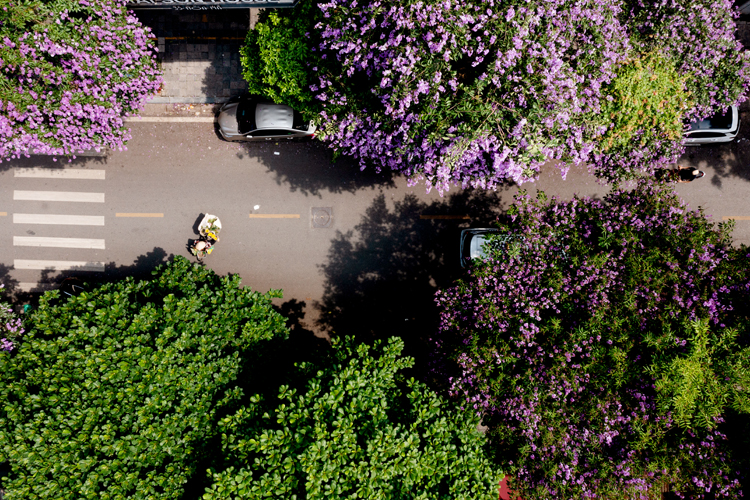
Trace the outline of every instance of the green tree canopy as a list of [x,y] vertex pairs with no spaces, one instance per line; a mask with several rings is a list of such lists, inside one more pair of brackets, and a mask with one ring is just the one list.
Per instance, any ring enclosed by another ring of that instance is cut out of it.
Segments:
[[128,278],[64,300],[56,290],[45,294],[28,320],[26,338],[11,354],[0,349],[0,463],[7,462],[12,470],[0,483],[8,500],[79,499],[176,499],[182,496],[186,482],[196,474],[196,465],[205,457],[207,444],[216,435],[218,418],[235,409],[232,405],[242,394],[237,381],[243,363],[263,341],[287,336],[283,317],[272,309],[271,298],[280,296],[280,292],[258,293],[242,287],[238,276],[221,277],[178,256],[174,261],[157,269],[150,280],[138,281]]
[[422,384],[404,376],[402,372],[413,364],[413,359],[400,356],[404,341],[392,337],[385,346],[371,349],[365,345],[354,346],[349,339],[335,346],[331,359],[327,363],[303,364],[299,367],[306,380],[301,391],[285,386],[281,387],[276,400],[263,401],[259,396],[252,398],[253,403],[221,421],[223,445],[232,466],[213,473],[214,484],[204,496],[204,500],[279,498],[306,500],[335,498],[392,499],[495,500],[498,494],[498,483],[503,475],[487,460],[483,450],[484,437],[477,431],[478,417],[444,401]]

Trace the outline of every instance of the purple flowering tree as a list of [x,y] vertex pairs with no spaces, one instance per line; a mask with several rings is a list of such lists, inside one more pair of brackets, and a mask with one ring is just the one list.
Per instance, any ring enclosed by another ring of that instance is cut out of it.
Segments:
[[668,484],[679,496],[736,498],[741,496],[737,460],[732,453],[724,422],[729,416],[750,414],[750,351],[747,347],[749,327],[744,310],[750,288],[749,249],[732,249],[729,224],[713,225],[701,211],[690,211],[669,188],[641,183],[633,191],[616,191],[599,200],[577,197],[567,202],[519,195],[498,235],[486,244],[487,260],[473,263],[466,278],[436,295],[442,317],[437,349],[458,367],[450,380],[451,391],[484,417],[498,458],[514,477],[525,498],[556,499],[605,498],[646,498]]
[[[414,184],[424,179],[428,189],[448,190],[452,184],[491,189],[506,182],[522,183],[536,179],[541,165],[554,158],[564,177],[572,164],[587,163],[595,174],[607,180],[630,178],[673,160],[681,153],[681,118],[704,116],[717,108],[742,101],[750,83],[746,58],[734,35],[734,15],[730,1],[560,0],[509,1],[407,0],[396,2],[377,0],[302,0],[304,8],[286,11],[264,21],[261,33],[283,31],[296,48],[282,59],[278,55],[279,39],[249,36],[243,61],[251,65],[250,86],[288,104],[316,114],[321,126],[321,136],[335,151],[358,158],[361,167],[404,172]],[[632,62],[643,60],[645,77],[668,83],[641,94],[644,86],[632,85]],[[631,112],[636,103],[643,123],[629,129],[612,117]],[[611,137],[633,137],[615,147],[603,147]],[[305,39],[313,46],[299,47],[299,39]],[[649,65],[656,53],[660,62]],[[309,94],[299,90],[309,86]]]
[[22,2],[3,0],[0,14],[0,160],[15,158],[30,151],[47,154],[73,154],[77,151],[107,147],[121,149],[130,137],[123,118],[142,107],[145,98],[157,91],[162,82],[155,58],[155,45],[148,37],[150,31],[125,9],[125,0],[30,1]]
[[646,52],[654,50],[670,55],[680,74],[687,77],[685,85],[693,97],[694,106],[689,109],[688,118],[701,119],[719,109],[744,100],[750,80],[750,56],[736,37],[736,26],[735,21],[739,14],[734,8],[732,0],[711,0],[685,1],[663,0],[630,0],[627,9],[632,42],[641,51]]
[[626,57],[630,46],[625,28],[618,21],[620,2],[614,0],[573,2],[562,0],[539,2],[472,2],[446,1],[389,3],[376,0],[360,4],[353,0],[335,0],[319,5],[325,19],[317,25],[322,37],[320,56],[330,70],[320,72],[318,85],[312,87],[324,104],[323,137],[337,150],[360,159],[362,165],[405,172],[413,182],[424,179],[429,187],[444,191],[454,184],[491,189],[510,180],[519,183],[535,179],[546,160],[559,158],[564,176],[570,163],[586,161],[595,147],[594,139],[607,129],[591,117],[601,111],[601,87],[615,77],[614,67]]

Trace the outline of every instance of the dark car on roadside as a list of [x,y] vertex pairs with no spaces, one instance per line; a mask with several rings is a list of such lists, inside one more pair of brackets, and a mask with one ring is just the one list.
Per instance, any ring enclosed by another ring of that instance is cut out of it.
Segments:
[[488,242],[488,236],[492,234],[501,234],[500,230],[496,228],[471,228],[467,229],[463,229],[460,234],[460,266],[466,268],[474,259],[484,259],[486,255],[486,248],[485,246]]

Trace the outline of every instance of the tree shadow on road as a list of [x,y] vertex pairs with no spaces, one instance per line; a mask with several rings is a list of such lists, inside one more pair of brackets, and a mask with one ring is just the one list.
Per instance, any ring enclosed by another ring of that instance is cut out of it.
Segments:
[[[405,340],[405,353],[417,359],[416,372],[425,378],[432,346],[430,339],[437,330],[439,319],[434,297],[436,291],[450,285],[463,274],[459,256],[459,236],[462,227],[486,227],[503,214],[502,200],[497,193],[482,191],[464,191],[431,203],[423,202],[409,194],[390,208],[384,196],[378,197],[368,209],[355,230],[335,235],[328,254],[328,262],[320,267],[326,279],[323,300],[315,305],[319,312],[318,327],[332,336],[354,335],[360,341],[370,343],[376,339],[399,336]],[[429,218],[463,215],[470,215],[471,219]]]
[[11,277],[10,272],[12,268],[3,264],[0,264],[0,285],[4,286],[0,289],[0,297],[8,298],[13,296],[17,291],[18,281]]
[[371,169],[361,170],[353,159],[346,157],[339,157],[334,163],[332,152],[325,144],[315,140],[299,142],[283,141],[253,142],[243,143],[238,155],[241,159],[246,156],[254,158],[266,167],[268,173],[274,175],[277,185],[288,185],[291,192],[299,192],[307,196],[322,197],[322,192],[339,193],[352,193],[366,189],[394,187],[394,174],[385,171],[378,173]]
[[7,171],[16,168],[47,168],[57,170],[63,170],[67,168],[101,167],[107,164],[108,160],[107,155],[101,156],[77,155],[76,157],[60,155],[55,156],[49,155],[32,155],[29,157],[22,156],[21,158],[6,160],[0,163],[0,172]]
[[3,274],[2,266],[0,266],[0,281],[9,283],[6,288],[12,296],[16,304],[29,304],[33,307],[37,306],[42,291],[56,290],[67,278],[74,278],[79,283],[87,288],[94,288],[108,282],[119,280],[131,276],[135,279],[150,279],[151,273],[157,266],[167,263],[175,257],[171,254],[167,254],[165,250],[157,246],[153,250],[137,257],[130,265],[118,265],[113,262],[106,264],[104,272],[94,272],[83,269],[73,269],[62,271],[47,269],[41,271],[38,286],[30,291],[23,291],[18,288],[18,282]]

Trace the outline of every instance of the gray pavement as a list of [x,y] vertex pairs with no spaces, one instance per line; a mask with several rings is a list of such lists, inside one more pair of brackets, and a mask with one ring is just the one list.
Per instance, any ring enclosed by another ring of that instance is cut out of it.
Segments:
[[157,40],[159,52],[158,58],[163,72],[164,84],[159,94],[148,101],[155,104],[182,103],[217,103],[244,92],[247,87],[241,73],[239,51],[247,33],[257,16],[258,9],[228,9],[207,11],[137,10],[136,14],[143,24],[150,27]]
[[[115,151],[106,157],[84,157],[62,165],[49,157],[33,157],[0,164],[0,228],[7,237],[0,240],[0,278],[15,292],[57,284],[64,276],[81,275],[89,279],[107,279],[129,274],[144,275],[171,255],[189,256],[185,244],[195,236],[195,223],[202,212],[218,214],[224,224],[220,242],[205,264],[221,274],[239,273],[245,284],[257,290],[284,289],[284,310],[298,321],[300,327],[322,334],[345,330],[347,323],[360,322],[359,329],[394,334],[433,308],[432,293],[458,276],[458,235],[461,227],[487,225],[510,204],[515,188],[497,192],[454,191],[441,198],[436,192],[426,193],[423,185],[409,187],[404,179],[364,172],[342,160],[332,165],[330,151],[317,142],[232,144],[219,139],[212,123],[158,123],[131,121],[133,137],[126,151]],[[606,190],[582,171],[573,171],[566,182],[550,171],[535,186],[566,196],[573,192],[602,195]],[[18,214],[104,217],[102,226],[35,224],[15,221]],[[65,170],[104,171],[104,179],[49,179],[17,176],[18,169],[41,168]],[[14,245],[18,238],[75,238],[79,240],[104,240],[104,248],[31,247]],[[18,261],[82,262],[103,263],[105,272],[20,269]],[[17,199],[19,192],[103,193],[104,203]],[[312,213],[315,208],[330,208],[333,217],[328,227],[314,228]],[[121,214],[161,214],[156,217],[134,217]],[[174,111],[187,115],[202,107]]]
[[[82,275],[89,279],[107,279],[131,274],[147,275],[154,266],[174,255],[189,256],[185,244],[195,236],[195,223],[202,212],[218,214],[224,224],[220,243],[205,264],[222,274],[239,273],[245,284],[257,290],[284,289],[284,300],[278,303],[302,328],[323,334],[363,329],[375,336],[380,332],[414,334],[414,325],[422,323],[420,336],[428,332],[433,292],[460,276],[457,251],[460,228],[486,226],[508,207],[518,187],[491,192],[455,190],[441,197],[436,192],[426,193],[423,185],[409,187],[403,178],[364,172],[343,160],[332,164],[330,151],[318,143],[226,143],[216,135],[212,105],[152,104],[147,111],[163,120],[172,115],[204,121],[188,123],[131,121],[133,137],[126,151],[115,151],[104,157],[84,157],[64,164],[39,156],[0,164],[0,227],[6,237],[0,240],[0,279],[16,292],[56,284],[65,276]],[[694,208],[701,206],[718,221],[725,217],[745,217],[736,223],[735,240],[750,245],[750,207],[746,202],[750,187],[748,132],[750,127],[744,124],[739,142],[712,148],[698,148],[688,153],[683,160],[707,171],[707,178],[677,186],[682,197]],[[602,196],[609,190],[590,176],[584,167],[572,170],[565,181],[551,165],[537,183],[522,186],[533,193],[537,188],[566,199],[574,194]],[[102,226],[34,224],[15,219],[18,214],[103,217]],[[18,169],[39,168],[103,172],[103,179],[76,179],[17,177]],[[104,272],[22,269],[19,261],[83,262],[104,264]],[[29,247],[14,244],[35,238],[69,238],[104,241],[104,248]],[[21,199],[34,192],[102,193],[104,202],[85,202]],[[331,209],[332,218],[328,227],[314,228],[313,211],[319,208]]]

